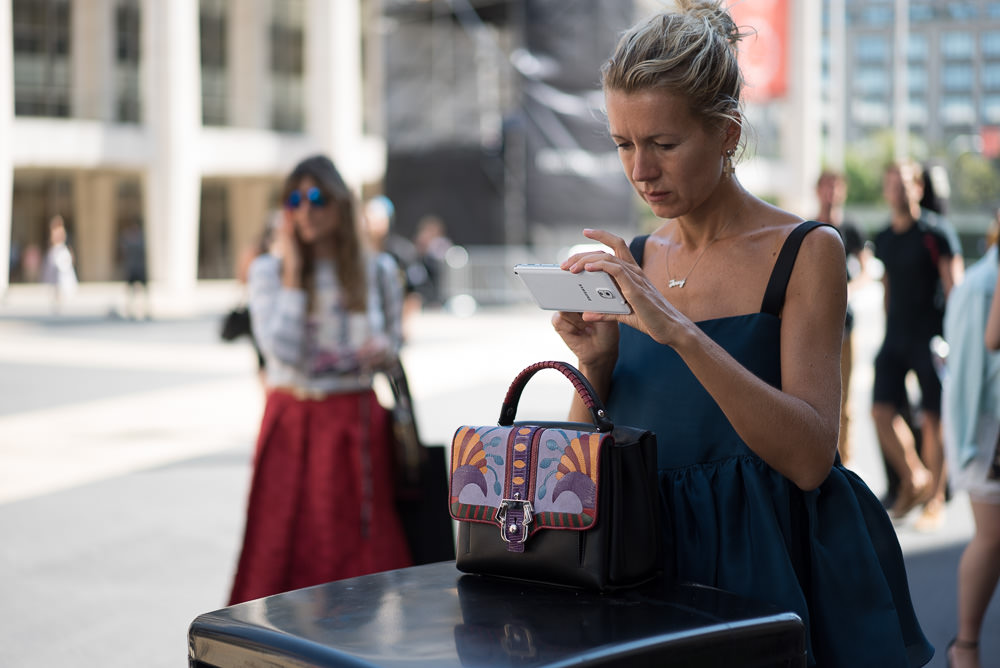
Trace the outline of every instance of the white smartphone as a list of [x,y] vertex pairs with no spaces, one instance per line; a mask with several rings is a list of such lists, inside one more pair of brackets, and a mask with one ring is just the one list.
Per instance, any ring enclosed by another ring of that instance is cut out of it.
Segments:
[[605,272],[582,272],[577,274],[561,269],[557,264],[516,264],[513,272],[526,286],[541,309],[572,312],[590,312],[620,314],[632,313],[631,309],[614,280]]

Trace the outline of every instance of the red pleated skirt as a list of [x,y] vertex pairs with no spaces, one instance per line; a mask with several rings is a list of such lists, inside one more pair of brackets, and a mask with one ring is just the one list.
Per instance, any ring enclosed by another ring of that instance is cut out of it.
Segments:
[[290,590],[410,565],[409,551],[395,507],[391,451],[391,426],[388,414],[371,391],[337,394],[318,400],[299,399],[280,389],[268,393],[256,449],[243,543],[229,605]]

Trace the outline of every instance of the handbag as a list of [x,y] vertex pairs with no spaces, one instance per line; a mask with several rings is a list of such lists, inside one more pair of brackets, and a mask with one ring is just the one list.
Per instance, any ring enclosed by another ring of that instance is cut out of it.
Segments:
[[[512,382],[504,399],[497,426],[461,426],[455,432],[452,443],[449,512],[459,523],[456,564],[462,572],[508,577],[588,589],[607,590],[639,584],[656,576],[661,564],[661,532],[656,470],[656,437],[649,430],[613,424],[592,386],[577,368],[564,362],[546,361],[527,366]],[[556,369],[571,381],[593,418],[593,424],[570,422],[514,422],[517,405],[527,381],[541,369]]]
[[412,400],[405,372],[398,358],[384,372],[392,392],[394,403],[389,413],[392,424],[396,506],[407,540],[413,565],[419,565],[455,559],[453,523],[446,510],[448,475],[444,445],[427,446],[421,442],[414,417]]
[[226,314],[223,318],[220,334],[221,339],[225,341],[230,342],[242,336],[251,336],[251,325],[249,311],[247,305],[241,305],[234,308]]

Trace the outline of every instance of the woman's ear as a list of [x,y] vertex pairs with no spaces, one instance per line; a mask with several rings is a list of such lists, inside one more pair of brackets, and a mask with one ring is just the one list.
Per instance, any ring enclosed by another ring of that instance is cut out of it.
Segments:
[[742,116],[740,112],[736,111],[731,113],[731,117],[726,121],[725,126],[724,149],[731,150],[735,151],[739,143],[742,132]]

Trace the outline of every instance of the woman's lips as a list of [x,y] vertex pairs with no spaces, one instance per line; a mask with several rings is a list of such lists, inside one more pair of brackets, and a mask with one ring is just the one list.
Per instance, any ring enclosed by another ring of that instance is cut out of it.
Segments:
[[653,191],[651,192],[645,192],[644,195],[646,200],[651,203],[656,202],[660,202],[664,200],[668,197],[670,193],[666,191]]

